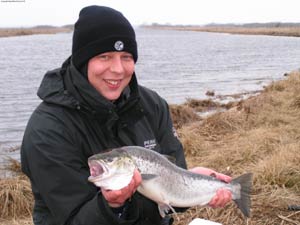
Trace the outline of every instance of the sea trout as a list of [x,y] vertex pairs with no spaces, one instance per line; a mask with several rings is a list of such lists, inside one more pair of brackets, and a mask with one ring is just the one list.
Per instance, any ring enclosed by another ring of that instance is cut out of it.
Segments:
[[183,207],[202,206],[207,205],[214,196],[219,188],[227,188],[232,194],[232,198],[242,212],[246,217],[250,217],[250,194],[252,183],[252,173],[246,173],[234,179],[229,183],[223,182],[213,177],[194,173],[179,167],[162,155],[154,151],[142,147],[134,146],[125,146],[127,147],[116,148],[104,153],[95,154],[88,159],[91,176],[87,179],[97,186],[112,190],[118,190],[128,185],[132,178],[135,168],[139,170],[142,177],[142,183],[137,189],[141,194],[154,201],[158,204],[158,208],[161,216],[164,217],[169,210],[175,211],[173,207]]

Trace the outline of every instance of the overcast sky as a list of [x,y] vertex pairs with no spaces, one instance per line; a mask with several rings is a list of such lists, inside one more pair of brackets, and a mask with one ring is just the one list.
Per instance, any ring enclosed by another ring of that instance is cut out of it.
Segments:
[[240,23],[263,22],[300,22],[300,0],[67,0],[0,0],[0,27],[12,27],[42,25],[61,25],[72,24],[77,20],[80,9],[85,6],[92,4],[110,6],[122,12],[130,21],[134,25],[155,23],[186,24],[200,25],[210,23]]

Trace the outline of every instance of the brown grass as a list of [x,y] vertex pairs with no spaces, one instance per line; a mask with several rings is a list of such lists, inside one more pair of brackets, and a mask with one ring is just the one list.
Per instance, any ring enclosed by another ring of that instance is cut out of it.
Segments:
[[12,159],[8,159],[8,164],[4,168],[5,170],[9,170],[13,176],[6,178],[0,179],[0,225],[9,224],[31,224],[29,218],[31,215],[33,204],[33,197],[30,183],[26,176],[21,172],[21,168],[20,163],[16,160]]
[[201,100],[193,99],[187,99],[187,101],[183,104],[194,109],[198,112],[201,112],[213,110],[217,108],[221,108],[222,106],[221,104],[210,99]]
[[199,217],[218,222],[224,225],[245,224],[257,225],[286,224],[299,224],[300,218],[300,212],[287,210],[289,205],[300,205],[300,156],[299,152],[300,146],[300,112],[299,108],[300,90],[300,72],[291,73],[287,80],[275,82],[269,86],[259,95],[240,102],[237,106],[225,112],[213,115],[202,121],[187,125],[177,131],[184,146],[189,167],[200,166],[206,166],[234,176],[250,171],[254,173],[254,178],[252,196],[252,217],[246,221],[234,204],[230,204],[223,209],[200,208],[196,207],[179,216],[180,220],[176,220],[176,225],[186,224],[194,218]]
[[16,177],[8,178],[0,180],[0,219],[10,219],[23,218],[27,217],[31,215],[33,200],[30,183],[24,176],[20,176]]
[[246,28],[238,27],[240,28],[234,27],[205,27],[201,28],[196,28],[193,30],[198,31],[212,32],[225,33],[237,34],[256,35],[263,35],[282,36],[294,36],[299,37],[300,35],[300,27],[284,27],[270,28],[266,27],[256,28]]
[[52,34],[64,32],[71,32],[72,30],[68,28],[64,28],[57,27],[53,28],[0,28],[0,37],[20,36],[24,35],[43,34]]
[[16,176],[22,176],[24,175],[21,170],[21,165],[19,161],[15,159],[11,158],[9,158],[7,159],[8,163],[7,164],[3,166],[3,169],[10,172],[12,174]]
[[289,36],[300,37],[300,27],[245,27],[231,26],[227,25],[229,26],[163,26],[151,27],[149,28],[162,29],[178,30],[189,31],[209,32],[226,33],[235,34],[256,35],[262,35],[283,36]]
[[177,129],[187,124],[193,123],[193,122],[201,120],[201,118],[196,112],[194,109],[188,106],[182,105],[170,105],[170,110],[174,124],[175,128]]
[[0,225],[33,225],[32,219],[28,217],[27,218],[21,219],[20,218],[16,219],[0,219]]
[[[286,80],[275,82],[267,87],[262,93],[257,96],[241,101],[233,107],[225,112],[215,114],[204,119],[199,119],[195,114],[195,109],[186,104],[171,107],[172,115],[177,124],[179,136],[184,146],[188,167],[201,166],[209,167],[234,177],[246,172],[252,172],[254,175],[252,195],[251,218],[245,219],[234,203],[229,204],[223,209],[214,209],[207,207],[192,207],[187,212],[178,214],[175,218],[175,225],[186,225],[194,218],[198,217],[218,222],[224,225],[291,225],[300,223],[300,211],[288,211],[288,205],[300,205],[300,153],[300,74],[295,72],[289,75]],[[0,181],[0,202],[5,204],[0,204],[0,224],[32,224],[30,218],[30,210],[32,206],[32,199],[29,182],[21,175]]]

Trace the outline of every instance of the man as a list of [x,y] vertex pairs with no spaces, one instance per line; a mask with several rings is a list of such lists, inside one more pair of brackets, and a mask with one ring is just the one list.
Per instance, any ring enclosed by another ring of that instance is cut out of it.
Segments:
[[[72,55],[63,64],[61,68],[47,72],[38,91],[38,95],[43,101],[33,113],[29,121],[25,132],[21,149],[21,160],[23,172],[30,178],[35,201],[33,213],[34,225],[45,224],[49,225],[68,224],[94,225],[99,224],[141,224],[145,225],[172,224],[170,218],[161,219],[156,204],[135,192],[141,181],[141,175],[136,170],[130,185],[118,191],[104,190],[99,190],[92,184],[88,182],[89,172],[87,158],[106,149],[129,145],[136,145],[150,148],[160,153],[174,156],[179,167],[187,168],[181,143],[173,133],[173,128],[167,103],[153,91],[138,85],[135,73],[135,66],[138,56],[134,29],[125,17],[119,12],[111,8],[98,6],[90,6],[82,9],[75,27],[73,36]],[[220,190],[209,204],[214,207],[222,206],[231,199],[230,191]],[[195,172],[207,174],[213,173],[219,178],[228,182],[231,178],[208,169],[202,168],[194,168]]]

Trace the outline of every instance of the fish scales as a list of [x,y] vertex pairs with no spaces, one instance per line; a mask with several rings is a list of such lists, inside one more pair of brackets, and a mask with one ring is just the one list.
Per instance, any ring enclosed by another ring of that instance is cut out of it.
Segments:
[[[159,190],[162,196],[167,196],[170,205],[177,207],[187,207],[198,204],[205,205],[211,200],[219,188],[227,188],[232,191],[234,196],[233,198],[240,196],[236,196],[236,191],[233,192],[231,186],[221,182],[213,177],[203,176],[183,169],[169,162],[167,158],[165,158],[158,154],[154,154],[151,152],[140,148],[122,147],[131,155],[132,155],[137,166],[142,174],[158,174],[160,175],[151,182],[152,187],[143,188],[147,190],[139,190],[145,195],[151,195],[151,193],[147,193],[148,190]],[[240,189],[240,185],[236,183],[236,189]],[[155,200],[162,202],[162,198]]]

